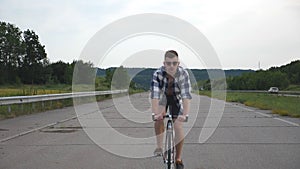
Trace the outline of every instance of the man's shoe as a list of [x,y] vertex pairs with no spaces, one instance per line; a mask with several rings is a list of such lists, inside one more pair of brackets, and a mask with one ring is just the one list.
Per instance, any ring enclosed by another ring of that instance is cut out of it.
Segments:
[[154,156],[162,156],[163,155],[163,151],[162,148],[156,148],[154,152]]
[[180,161],[177,160],[175,164],[176,165],[176,169],[184,169],[184,166],[182,160]]

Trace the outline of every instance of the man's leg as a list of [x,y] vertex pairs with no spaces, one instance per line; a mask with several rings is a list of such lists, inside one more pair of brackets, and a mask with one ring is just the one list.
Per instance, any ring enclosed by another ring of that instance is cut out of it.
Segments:
[[[156,122],[155,120],[154,126],[156,137],[157,144],[157,148],[161,148],[162,150],[163,146],[164,130],[164,121],[162,120],[157,120]],[[165,116],[165,106],[159,106],[159,111],[163,113]]]
[[183,145],[184,143],[184,137],[183,122],[180,122],[176,120],[174,124],[175,134],[175,141],[176,155],[175,160],[177,161],[181,161],[182,159],[181,157]]
[[162,148],[163,146],[163,138],[164,134],[163,136],[164,130],[164,121],[162,120],[158,120],[157,122],[156,120],[154,125],[155,131],[157,144],[157,148]]

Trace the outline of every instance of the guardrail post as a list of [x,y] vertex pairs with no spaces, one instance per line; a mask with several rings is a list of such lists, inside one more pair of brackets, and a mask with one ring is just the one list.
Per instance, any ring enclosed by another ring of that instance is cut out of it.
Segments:
[[33,101],[32,106],[32,110],[34,113],[35,107],[35,105]]
[[22,102],[21,106],[22,114],[24,111],[24,104]]
[[8,105],[8,112],[11,113],[11,105]]
[[42,101],[42,110],[44,110],[44,101]]

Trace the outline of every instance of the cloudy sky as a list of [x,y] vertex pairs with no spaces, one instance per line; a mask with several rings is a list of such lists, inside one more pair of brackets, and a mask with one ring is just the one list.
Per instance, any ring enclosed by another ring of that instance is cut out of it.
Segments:
[[[137,14],[148,13],[154,13],[167,14],[184,20],[196,27],[208,40],[215,50],[221,64],[224,69],[258,69],[259,65],[263,69],[267,69],[273,66],[280,66],[300,59],[300,0],[198,0],[154,0],[150,1],[130,0],[54,0],[49,1],[35,0],[0,0],[0,20],[14,24],[22,30],[30,29],[35,31],[39,36],[41,43],[45,45],[46,51],[51,62],[55,62],[59,60],[66,62],[71,62],[78,59],[85,46],[88,42],[99,30],[121,18]],[[115,59],[103,62],[100,66],[104,67],[115,66],[119,64]],[[192,64],[193,59],[182,60],[188,67],[190,62],[192,67],[204,68],[200,63],[199,66]],[[149,53],[159,53],[156,50]],[[182,55],[189,55],[183,51]],[[93,63],[97,65],[100,63]]]

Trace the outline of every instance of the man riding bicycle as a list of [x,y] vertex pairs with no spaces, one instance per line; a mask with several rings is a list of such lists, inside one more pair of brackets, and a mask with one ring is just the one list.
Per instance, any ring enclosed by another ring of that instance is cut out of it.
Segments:
[[184,140],[183,122],[185,121],[190,109],[191,91],[191,86],[188,72],[179,65],[178,53],[174,50],[166,51],[164,61],[163,63],[164,65],[154,72],[151,84],[151,95],[152,111],[155,115],[156,120],[154,125],[157,143],[157,147],[154,152],[155,155],[162,155],[163,151],[163,140],[164,126],[163,117],[166,113],[167,108],[169,107],[171,111],[172,115],[177,116],[174,123],[175,137],[175,145],[176,153],[175,160],[176,160],[175,164],[177,169],[183,169],[184,167],[181,156]]

